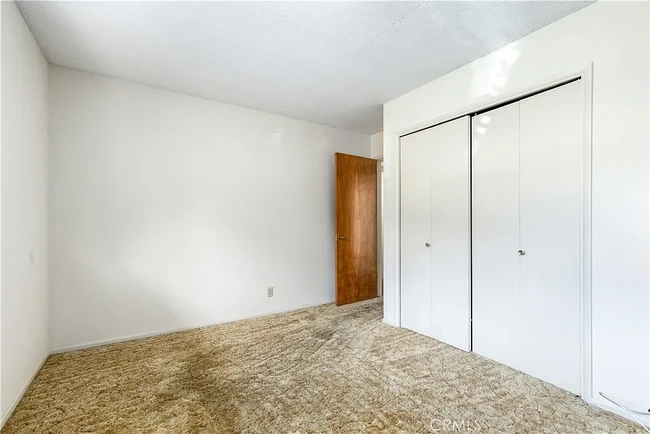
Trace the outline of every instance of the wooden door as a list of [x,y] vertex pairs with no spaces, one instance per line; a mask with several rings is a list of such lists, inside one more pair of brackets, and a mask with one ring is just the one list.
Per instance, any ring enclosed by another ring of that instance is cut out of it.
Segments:
[[336,305],[342,305],[377,297],[377,161],[373,159],[337,153],[335,153],[335,162],[336,242]]

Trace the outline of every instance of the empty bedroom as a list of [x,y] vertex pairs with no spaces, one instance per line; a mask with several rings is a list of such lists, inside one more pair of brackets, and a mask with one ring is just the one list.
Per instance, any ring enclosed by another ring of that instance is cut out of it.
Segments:
[[380,433],[617,434],[650,433],[650,1],[23,1],[1,0],[0,9],[0,433]]

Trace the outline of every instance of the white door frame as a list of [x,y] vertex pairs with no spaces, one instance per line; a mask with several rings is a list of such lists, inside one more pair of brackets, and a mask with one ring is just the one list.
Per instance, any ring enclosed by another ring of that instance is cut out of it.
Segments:
[[[523,98],[532,94],[540,92],[574,79],[579,78],[583,86],[583,113],[584,119],[582,193],[581,215],[582,219],[581,232],[581,398],[588,402],[592,402],[592,124],[593,64],[590,63],[581,68],[570,70],[562,74],[556,75],[511,93],[492,97],[484,101],[412,126],[397,132],[393,137],[394,143],[397,143],[400,160],[397,165],[401,168],[401,137],[408,134],[463,116],[468,115]],[[394,312],[396,325],[401,327],[401,250],[401,230],[398,229],[396,241],[398,252],[397,270],[393,284],[395,288]],[[397,204],[401,203],[401,170],[397,191]],[[401,224],[401,209],[398,215],[398,228]]]

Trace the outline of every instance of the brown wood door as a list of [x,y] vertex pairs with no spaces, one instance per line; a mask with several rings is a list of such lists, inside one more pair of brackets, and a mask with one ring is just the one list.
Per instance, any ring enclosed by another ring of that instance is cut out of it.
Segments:
[[377,297],[377,161],[373,159],[337,153],[335,159],[336,233],[336,304],[341,305]]

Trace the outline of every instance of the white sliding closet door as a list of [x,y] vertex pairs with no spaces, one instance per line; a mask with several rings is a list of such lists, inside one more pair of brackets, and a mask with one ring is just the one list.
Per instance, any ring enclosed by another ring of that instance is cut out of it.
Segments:
[[583,141],[583,111],[582,82],[576,81],[485,113],[472,118],[473,136],[472,208],[473,270],[473,351],[503,363],[577,394],[581,393],[581,317]]
[[521,313],[522,319],[521,370],[579,395],[581,388],[581,218],[583,167],[583,115],[582,82],[577,81],[523,100],[520,104],[520,248],[527,252],[520,258],[521,274]]
[[469,172],[470,126],[470,117],[464,117],[431,129],[432,152],[431,163],[431,289],[432,296],[431,337],[466,351],[470,351],[470,176]]
[[519,103],[514,103],[472,118],[473,163],[472,174],[472,201],[473,307],[473,352],[513,367],[519,367],[520,353],[519,348],[520,332],[519,257],[516,253],[519,248]]
[[470,323],[469,236],[469,117],[465,117],[406,136],[401,139],[401,304],[401,322],[402,326],[465,350],[469,350]]
[[401,326],[422,334],[429,335],[430,331],[431,302],[430,279],[430,249],[424,244],[430,242],[430,155],[431,145],[428,134],[415,133],[401,139],[401,277]]

